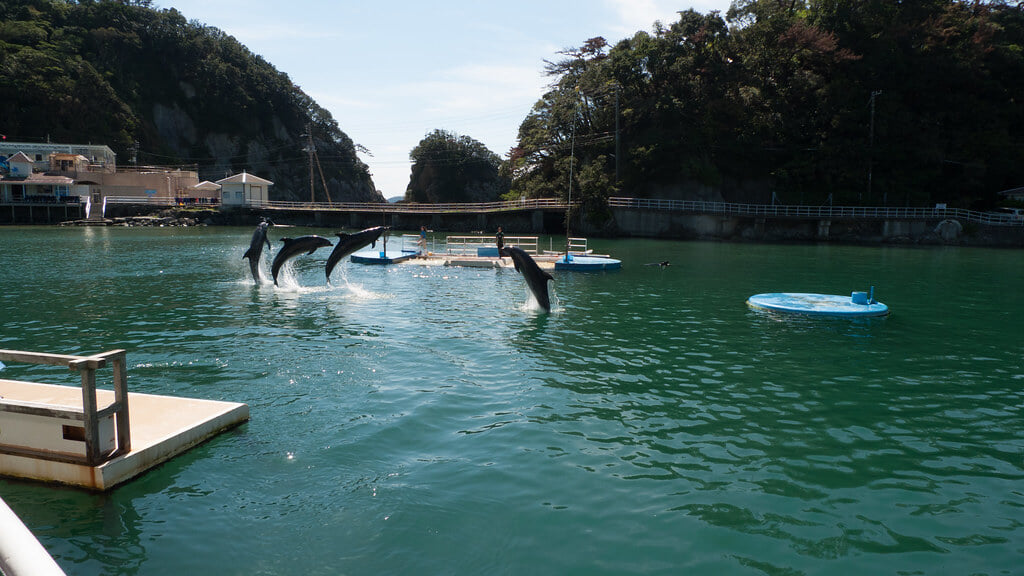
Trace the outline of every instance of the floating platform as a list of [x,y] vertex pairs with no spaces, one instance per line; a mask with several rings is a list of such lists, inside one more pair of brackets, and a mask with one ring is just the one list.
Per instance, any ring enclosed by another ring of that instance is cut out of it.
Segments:
[[884,304],[876,301],[865,292],[855,292],[850,296],[807,293],[767,293],[751,296],[747,301],[748,306],[755,309],[820,316],[847,317],[868,317],[883,316],[889,314],[889,308]]
[[352,263],[384,265],[400,263],[419,256],[420,251],[402,250],[372,251],[366,251],[353,253],[350,257]]
[[554,269],[558,271],[590,271],[613,270],[620,269],[623,264],[620,260],[605,256],[583,255],[570,255],[567,257],[560,258],[554,262]]
[[[94,466],[83,462],[64,461],[38,457],[28,452],[18,454],[4,449],[0,455],[0,475],[75,486],[98,491],[108,490],[180,454],[212,437],[249,419],[249,409],[246,404],[134,393],[127,394],[130,407],[128,417],[131,440],[130,449]],[[14,406],[52,407],[66,411],[82,410],[82,388],[0,379],[0,402]],[[18,421],[29,417],[13,412],[1,431],[0,439],[13,435],[17,429],[33,425]],[[96,389],[96,400],[99,407],[115,401],[114,391]]]

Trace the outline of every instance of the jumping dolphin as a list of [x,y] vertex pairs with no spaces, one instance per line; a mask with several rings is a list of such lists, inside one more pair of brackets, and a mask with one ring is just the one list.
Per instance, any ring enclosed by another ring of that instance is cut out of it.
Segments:
[[272,264],[272,275],[274,280],[274,284],[277,285],[277,279],[280,269],[286,261],[303,253],[311,254],[320,247],[331,246],[331,242],[326,238],[315,235],[309,235],[296,238],[285,238],[281,239],[284,244],[275,257]]
[[254,280],[257,284],[260,282],[259,273],[259,267],[264,243],[266,243],[268,250],[272,251],[272,247],[267,235],[267,231],[272,222],[264,220],[257,227],[252,236],[250,246],[243,256],[243,259],[248,258],[251,272]]
[[500,254],[511,257],[516,271],[520,272],[523,276],[529,289],[540,306],[546,311],[550,311],[550,302],[547,282],[554,280],[548,272],[541,270],[529,254],[516,246],[502,248]]
[[339,237],[339,242],[334,248],[328,258],[325,270],[328,283],[332,272],[337,263],[342,259],[369,244],[374,248],[376,242],[382,233],[390,228],[383,226],[374,227],[366,229],[354,234],[340,233],[335,234]]

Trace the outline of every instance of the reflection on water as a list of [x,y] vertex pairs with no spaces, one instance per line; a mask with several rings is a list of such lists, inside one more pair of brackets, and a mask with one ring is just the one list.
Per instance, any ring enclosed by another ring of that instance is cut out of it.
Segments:
[[[1022,306],[1004,296],[1024,285],[1024,263],[1019,252],[621,241],[601,247],[626,263],[618,273],[555,274],[551,314],[532,309],[522,277],[511,270],[340,264],[328,285],[322,272],[326,253],[297,257],[278,279],[254,284],[242,259],[251,231],[238,229],[140,230],[5,229],[0,270],[18,270],[18,282],[0,291],[0,346],[82,354],[121,346],[129,351],[131,390],[248,402],[253,420],[102,497],[20,482],[0,481],[0,492],[70,573],[523,573],[781,573],[1013,572],[1020,556],[1024,440],[1021,423],[1024,346],[1011,330],[1024,320]],[[780,315],[747,309],[750,294],[773,291],[847,292],[870,284],[894,312],[888,317],[845,320]],[[66,378],[66,371],[9,365],[3,377]],[[61,266],[54,254],[69,254],[89,266]],[[671,267],[630,265],[670,259]]]

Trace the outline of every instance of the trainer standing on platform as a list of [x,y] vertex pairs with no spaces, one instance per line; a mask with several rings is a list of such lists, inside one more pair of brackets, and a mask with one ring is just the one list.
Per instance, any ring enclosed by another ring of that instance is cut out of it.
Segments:
[[499,259],[502,255],[502,250],[504,246],[504,237],[501,225],[499,226],[495,237],[496,241],[496,245],[498,250]]

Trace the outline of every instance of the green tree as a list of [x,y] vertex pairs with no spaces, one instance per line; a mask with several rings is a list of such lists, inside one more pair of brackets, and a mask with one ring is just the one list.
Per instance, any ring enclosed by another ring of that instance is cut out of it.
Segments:
[[507,179],[500,174],[501,158],[481,143],[469,137],[442,130],[435,130],[422,139],[410,153],[410,159],[413,163],[410,180],[405,196],[405,201],[425,203],[473,202],[488,202],[495,201],[508,190]]

